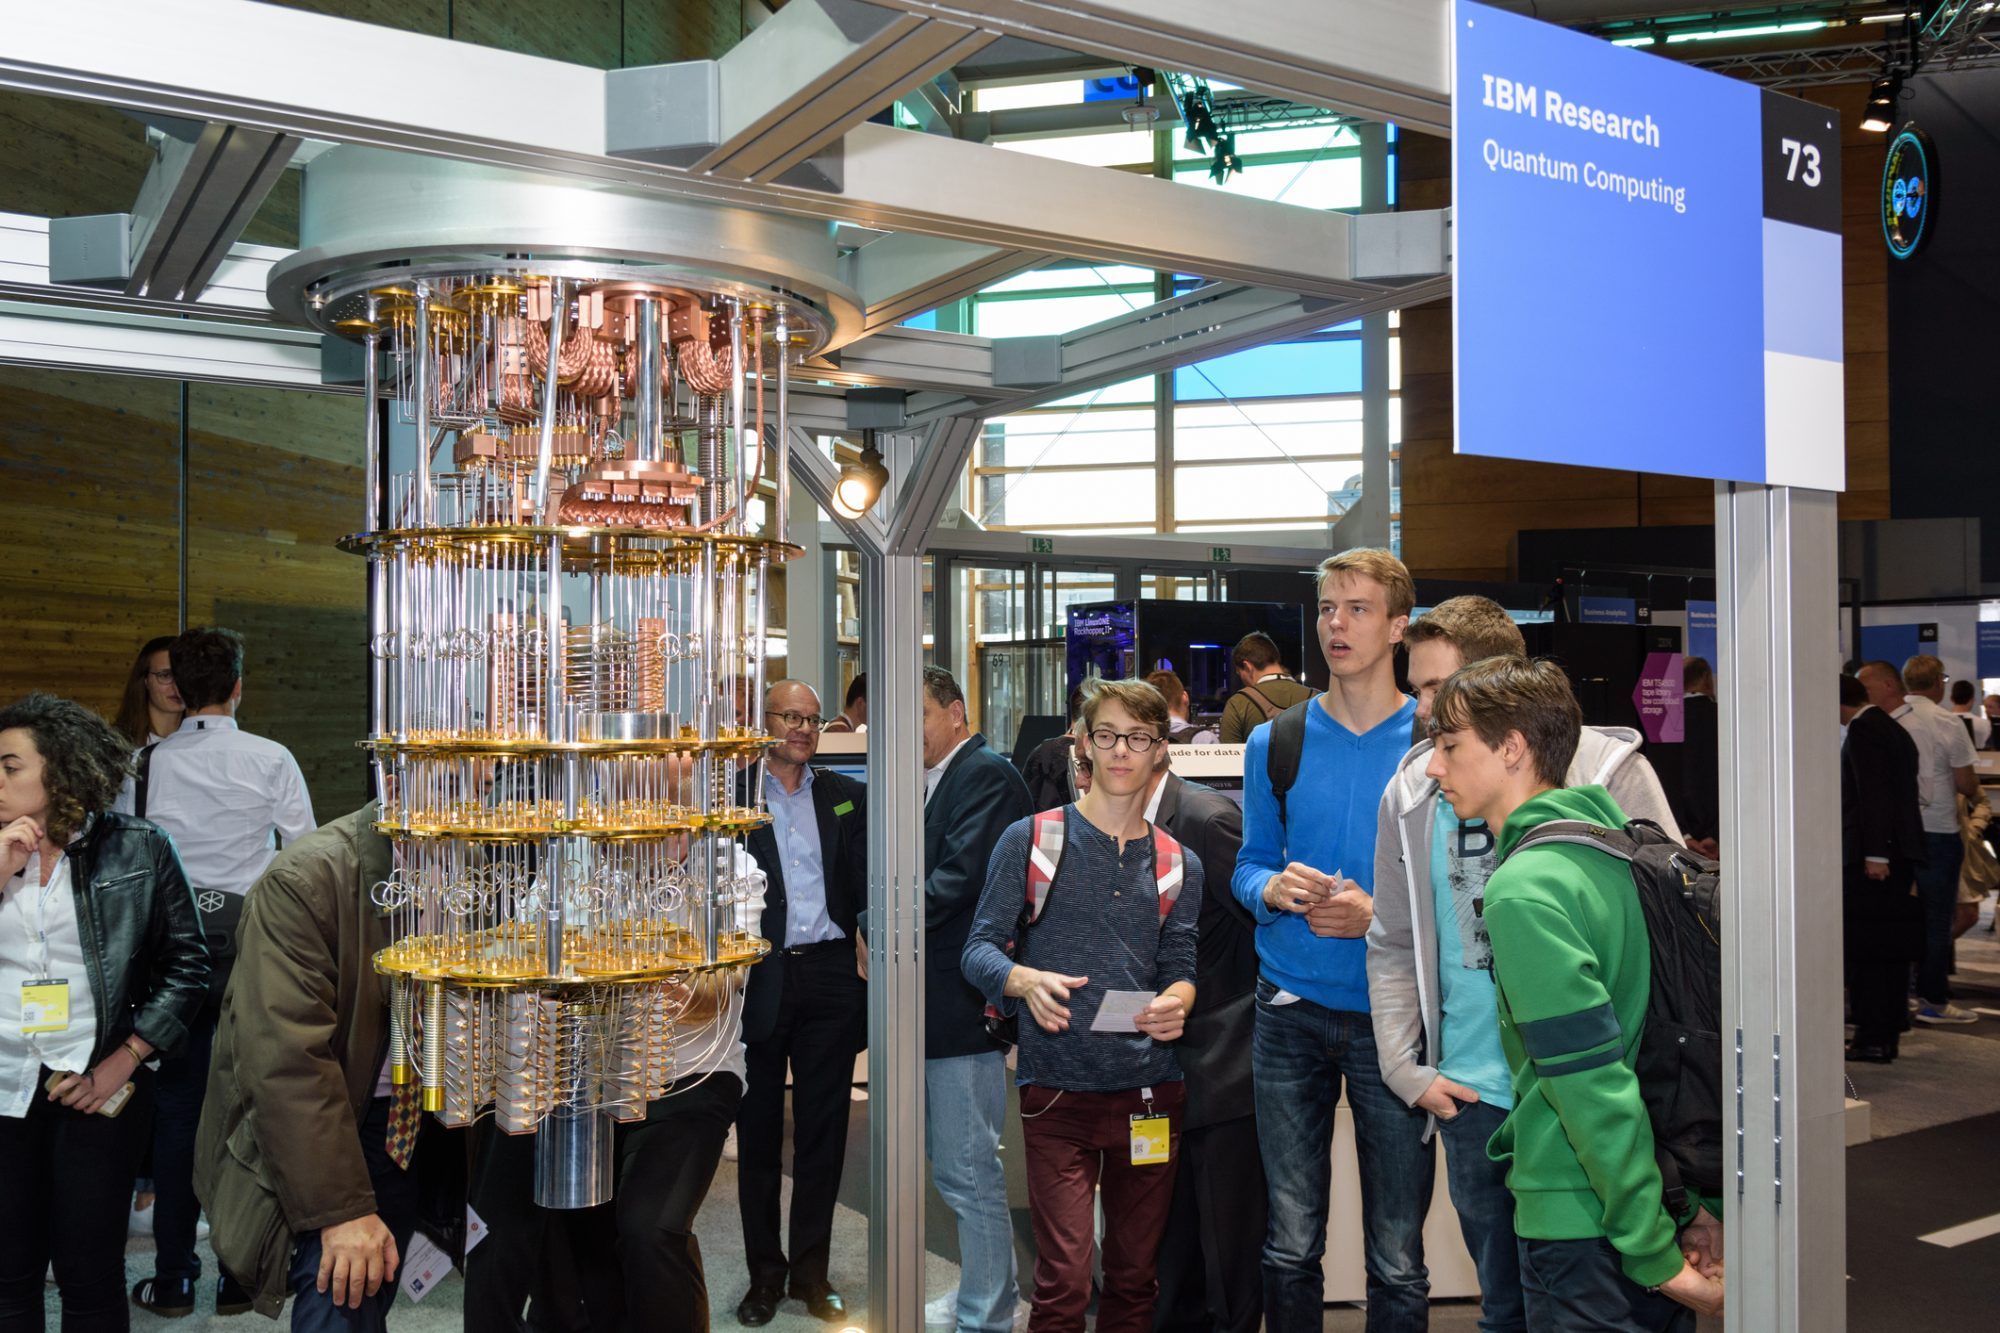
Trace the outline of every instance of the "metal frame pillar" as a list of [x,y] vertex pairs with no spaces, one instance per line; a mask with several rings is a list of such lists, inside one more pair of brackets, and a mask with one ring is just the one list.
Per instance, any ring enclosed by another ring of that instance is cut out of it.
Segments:
[[1725,1024],[1725,1089],[1736,1093],[1724,1123],[1736,1136],[1724,1149],[1731,1191],[1726,1199],[1727,1328],[1733,1333],[1842,1333],[1847,1321],[1840,912],[1827,906],[1840,889],[1838,846],[1825,836],[1827,812],[1839,808],[1835,680],[1838,664],[1835,585],[1837,496],[1830,493],[1724,482],[1716,489],[1722,841],[1730,894],[1725,922],[1723,975]]

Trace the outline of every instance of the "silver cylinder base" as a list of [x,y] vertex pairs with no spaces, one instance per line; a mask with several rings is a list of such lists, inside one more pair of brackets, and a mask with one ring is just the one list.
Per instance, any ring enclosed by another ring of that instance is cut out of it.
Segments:
[[535,1160],[534,1202],[542,1208],[571,1210],[592,1207],[608,1202],[614,1193],[614,1121],[602,1112],[565,1113],[560,1110],[546,1118],[538,1131]]

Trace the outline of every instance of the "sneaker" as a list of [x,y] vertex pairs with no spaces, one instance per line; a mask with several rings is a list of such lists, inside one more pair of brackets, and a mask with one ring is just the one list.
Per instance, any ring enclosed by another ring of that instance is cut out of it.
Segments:
[[149,1203],[144,1209],[135,1208],[128,1217],[128,1235],[138,1237],[151,1237],[153,1233],[154,1205]]
[[164,1282],[156,1278],[146,1278],[135,1284],[131,1291],[131,1301],[135,1305],[161,1318],[179,1318],[191,1315],[194,1310],[193,1281],[184,1278]]
[[925,1327],[953,1328],[956,1324],[957,1289],[953,1289],[943,1295],[927,1303],[924,1310]]
[[730,1124],[722,1150],[722,1159],[730,1161],[738,1161],[738,1143],[737,1130],[734,1124]]
[[225,1272],[218,1280],[216,1302],[216,1313],[220,1316],[230,1316],[248,1313],[255,1307],[251,1293]]
[[1913,1015],[1917,1022],[1934,1025],[1961,1025],[1977,1023],[1978,1015],[1949,1003],[1942,1005],[1923,1004]]

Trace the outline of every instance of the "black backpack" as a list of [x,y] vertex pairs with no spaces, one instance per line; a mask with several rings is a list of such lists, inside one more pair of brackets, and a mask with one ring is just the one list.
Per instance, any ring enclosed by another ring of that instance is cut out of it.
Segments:
[[1271,732],[1267,753],[1267,774],[1276,803],[1281,828],[1287,826],[1287,792],[1295,784],[1299,772],[1307,725],[1306,709],[1315,705],[1318,697],[1317,692],[1312,696],[1286,708],[1270,721]]
[[1633,820],[1620,830],[1578,821],[1551,821],[1528,832],[1510,855],[1537,844],[1564,843],[1591,847],[1628,863],[1647,928],[1651,961],[1651,986],[1635,1071],[1652,1125],[1667,1211],[1678,1223],[1689,1217],[1689,1189],[1717,1199],[1723,1194],[1723,1070],[1721,958],[1721,888],[1718,864],[1687,849],[1650,821]]

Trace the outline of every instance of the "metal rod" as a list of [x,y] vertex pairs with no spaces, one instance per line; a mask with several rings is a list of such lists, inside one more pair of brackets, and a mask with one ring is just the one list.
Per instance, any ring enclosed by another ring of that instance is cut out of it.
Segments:
[[730,337],[731,357],[731,427],[734,443],[734,466],[736,477],[736,494],[734,531],[741,533],[747,530],[748,505],[753,480],[746,475],[748,466],[745,403],[746,369],[743,332],[743,308],[740,301],[732,298],[730,302],[731,318]]
[[380,418],[378,360],[379,334],[375,326],[377,303],[374,297],[367,300],[367,318],[371,327],[362,339],[364,356],[363,383],[365,412],[364,433],[364,490],[366,509],[362,532],[372,532],[380,525],[382,515],[381,456],[382,443]]
[[428,284],[420,282],[416,285],[415,305],[413,403],[417,456],[415,469],[416,491],[416,507],[415,526],[422,528],[432,525],[431,437],[430,334],[430,294]]
[[[787,540],[789,531],[790,468],[790,446],[788,404],[790,341],[785,306],[780,305],[776,311],[775,337],[777,360],[776,445],[776,520],[773,535],[778,541]],[[794,665],[788,661],[788,671]]]
[[639,437],[634,455],[637,459],[650,462],[659,461],[661,454],[662,387],[659,300],[643,296],[635,301],[638,317],[639,364],[637,394],[637,429]]
[[554,277],[551,281],[551,302],[548,333],[547,371],[544,387],[535,490],[537,524],[546,525],[553,521],[549,490],[554,451],[554,438],[558,392],[558,365],[562,350],[561,341],[567,302],[567,287],[564,279]]

